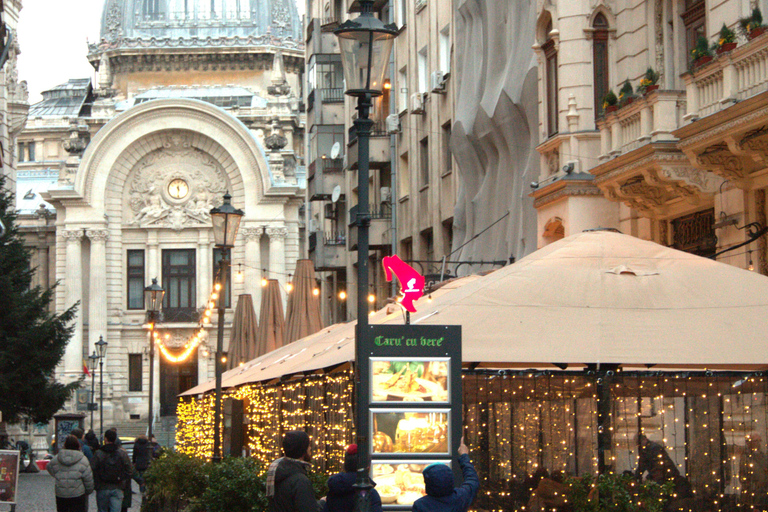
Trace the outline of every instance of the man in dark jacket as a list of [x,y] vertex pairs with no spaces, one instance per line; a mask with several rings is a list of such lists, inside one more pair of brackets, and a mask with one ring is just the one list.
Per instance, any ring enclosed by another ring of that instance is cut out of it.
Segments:
[[90,445],[84,442],[83,438],[84,436],[84,432],[81,428],[77,428],[72,430],[71,434],[75,436],[78,440],[81,450],[91,464],[94,456],[94,453]]
[[458,489],[453,487],[453,472],[448,466],[442,463],[433,464],[425,468],[423,473],[427,495],[415,501],[412,508],[412,512],[466,512],[473,501],[479,489],[479,479],[477,473],[469,460],[468,449],[462,438],[458,451],[459,455],[458,462],[462,471],[464,482]]
[[[324,508],[324,512],[352,512],[356,501],[357,491],[352,487],[356,483],[358,464],[357,445],[353,444],[347,447],[343,469],[344,471],[329,478],[328,483],[328,493],[326,503]],[[371,512],[382,512],[382,505],[380,496],[374,488],[370,493],[369,503]]]
[[105,444],[96,451],[92,465],[96,492],[97,496],[98,512],[120,512],[124,494],[125,483],[130,484],[130,479],[133,472],[133,467],[126,451],[116,444],[117,435],[114,430],[108,430],[104,435]]
[[307,470],[310,466],[311,454],[310,441],[308,436],[304,431],[288,431],[283,440],[283,451],[285,456],[274,461],[270,465],[267,472],[266,490],[269,512],[321,512],[321,503],[316,500],[313,487],[307,475]]

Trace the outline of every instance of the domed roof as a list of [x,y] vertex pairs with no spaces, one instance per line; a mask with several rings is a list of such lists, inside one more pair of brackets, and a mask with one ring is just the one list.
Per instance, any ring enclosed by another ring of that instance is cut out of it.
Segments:
[[301,21],[297,12],[295,0],[104,0],[101,28],[101,41],[109,43],[112,48],[123,46],[134,47],[161,46],[167,47],[230,46],[269,44],[280,46],[295,47],[301,43]]

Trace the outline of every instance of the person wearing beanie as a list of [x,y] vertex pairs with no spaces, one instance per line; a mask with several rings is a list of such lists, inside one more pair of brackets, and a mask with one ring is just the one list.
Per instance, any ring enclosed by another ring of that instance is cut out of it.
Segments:
[[427,495],[415,501],[412,508],[412,512],[466,512],[473,501],[479,489],[479,480],[478,475],[470,461],[468,455],[469,451],[462,437],[458,452],[458,462],[462,471],[464,482],[459,488],[453,488],[453,471],[446,465],[441,463],[428,465],[423,471],[426,491]]
[[[330,477],[328,481],[328,494],[324,509],[324,512],[353,512],[356,499],[357,492],[353,487],[357,478],[358,461],[357,444],[352,444],[346,448],[343,472],[337,474]],[[370,492],[370,512],[382,512],[382,504],[380,496],[376,490],[372,489]]]
[[266,480],[266,490],[269,512],[321,512],[323,503],[316,500],[313,487],[307,475],[311,459],[311,449],[309,436],[303,431],[296,430],[286,433],[282,443],[284,456],[272,462],[268,468]]

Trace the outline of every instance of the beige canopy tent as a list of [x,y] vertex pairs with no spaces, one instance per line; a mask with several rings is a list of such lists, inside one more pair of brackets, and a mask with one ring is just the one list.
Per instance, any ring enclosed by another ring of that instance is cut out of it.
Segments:
[[[417,303],[418,312],[411,316],[413,324],[447,324],[462,325],[463,363],[482,363],[487,366],[604,363],[682,367],[758,369],[768,368],[768,278],[758,274],[611,231],[595,231],[576,234],[555,242],[519,261],[482,277],[475,276],[454,280]],[[318,370],[354,360],[354,323],[333,326],[254,360],[224,376],[225,388],[297,373]],[[371,317],[371,323],[402,324],[402,312],[382,310]],[[202,393],[212,388],[212,382],[189,390],[186,395]]]
[[250,360],[256,356],[256,344],[258,325],[251,295],[247,294],[239,295],[233,322],[233,331],[230,339],[227,366],[230,369]]
[[256,355],[259,356],[273,351],[277,348],[283,346],[285,325],[279,281],[270,278],[263,290],[260,317],[260,324],[257,333]]
[[293,280],[293,289],[288,298],[285,329],[284,333],[285,339],[285,345],[319,331],[322,327],[320,311],[319,296],[314,294],[316,286],[314,267],[311,260],[303,259],[297,261],[296,270]]

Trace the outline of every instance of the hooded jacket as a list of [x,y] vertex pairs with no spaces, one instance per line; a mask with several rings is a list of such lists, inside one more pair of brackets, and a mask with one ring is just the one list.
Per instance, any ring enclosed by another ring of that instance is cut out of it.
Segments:
[[269,507],[269,512],[318,512],[322,509],[315,497],[313,486],[307,475],[306,469],[309,464],[301,460],[284,457],[273,462],[270,466],[267,473],[267,492]]
[[[323,509],[324,512],[353,512],[356,498],[356,492],[353,487],[357,478],[357,474],[353,472],[344,472],[331,476],[328,481],[328,493],[325,505]],[[370,493],[370,512],[382,512],[382,505],[380,496],[374,488]]]
[[151,458],[151,453],[152,449],[148,440],[143,438],[139,438],[135,441],[132,458],[136,471],[145,471],[149,466]]
[[62,449],[51,461],[47,466],[47,470],[55,479],[55,496],[62,498],[74,498],[92,493],[94,489],[94,483],[93,474],[88,460],[84,454],[77,450]]
[[434,464],[424,469],[423,473],[427,496],[417,499],[412,508],[412,512],[466,512],[474,499],[479,489],[479,478],[467,454],[462,454],[458,460],[463,476],[464,482],[459,488],[453,488],[453,474],[450,468],[444,464]]
[[[124,489],[126,480],[127,482],[133,473],[133,467],[129,458],[127,452],[114,443],[108,443],[101,446],[96,452],[92,463],[92,467],[94,478],[95,487],[97,491],[113,489]],[[113,452],[118,452],[123,465],[123,474],[122,481],[118,483],[108,482],[101,481],[99,477],[99,465],[110,456]]]

